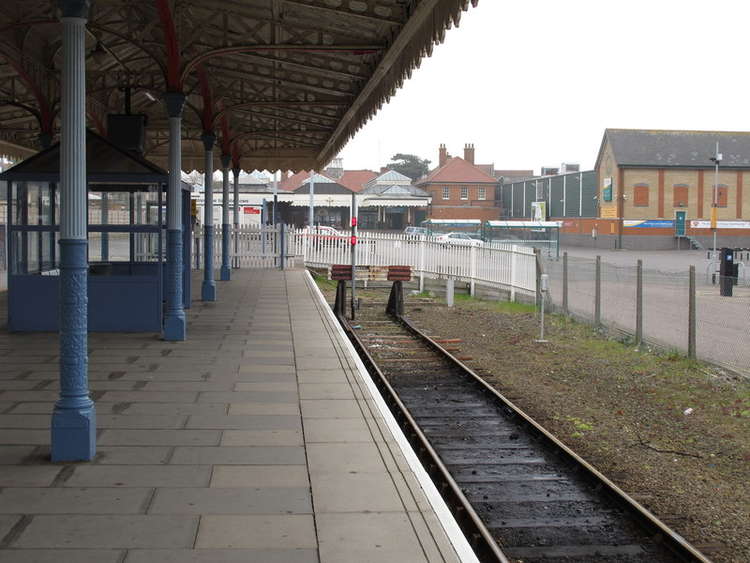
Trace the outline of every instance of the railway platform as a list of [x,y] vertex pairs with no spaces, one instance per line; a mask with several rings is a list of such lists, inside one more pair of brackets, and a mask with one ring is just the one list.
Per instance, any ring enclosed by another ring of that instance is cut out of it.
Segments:
[[312,281],[303,270],[236,270],[230,283],[221,283],[221,300],[213,302],[194,301],[188,315],[187,342],[166,342],[154,335],[91,333],[89,343],[89,376],[98,425],[96,458],[90,463],[51,463],[50,458],[50,414],[58,393],[57,333],[11,334],[0,328],[0,560],[6,563],[34,562],[99,563],[220,563],[454,562],[461,560],[463,539],[430,488],[382,407]]

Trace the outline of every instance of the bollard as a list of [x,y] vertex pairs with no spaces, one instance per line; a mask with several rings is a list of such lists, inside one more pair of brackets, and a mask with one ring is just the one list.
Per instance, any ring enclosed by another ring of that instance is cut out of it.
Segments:
[[594,318],[594,326],[599,327],[601,323],[601,257],[597,255],[596,257],[595,270],[595,295]]
[[563,314],[568,315],[568,253],[564,251],[563,256],[563,269],[562,292],[563,292],[562,301]]
[[448,307],[454,307],[454,294],[455,284],[454,279],[448,278],[446,281],[446,301]]
[[689,269],[689,300],[688,323],[688,356],[691,360],[696,358],[696,294],[695,271],[695,266],[691,265]]
[[642,268],[642,260],[638,259],[637,264],[636,303],[636,319],[635,342],[637,347],[641,345],[643,337],[643,291]]

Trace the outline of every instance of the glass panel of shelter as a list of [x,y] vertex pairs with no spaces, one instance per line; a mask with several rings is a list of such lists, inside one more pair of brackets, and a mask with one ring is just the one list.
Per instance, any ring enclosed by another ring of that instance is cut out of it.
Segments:
[[[162,262],[164,255],[163,245],[166,214],[162,191],[157,184],[89,184],[87,206],[90,274],[138,275],[138,268],[133,269],[133,265],[145,262]],[[56,249],[59,238],[59,193],[57,182],[12,181],[8,183],[10,208],[8,216],[10,258],[9,271],[15,275],[59,275],[59,254]]]

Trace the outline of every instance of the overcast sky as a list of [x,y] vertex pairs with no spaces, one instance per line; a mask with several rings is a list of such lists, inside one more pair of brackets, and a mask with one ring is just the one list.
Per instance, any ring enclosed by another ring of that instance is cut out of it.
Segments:
[[462,157],[464,143],[475,143],[477,163],[494,163],[497,168],[535,169],[571,161],[592,169],[605,127],[718,130],[750,130],[748,73],[750,1],[718,0],[700,2],[692,0],[480,0],[479,6],[464,13],[459,28],[447,31],[445,44],[437,46],[396,95],[347,145],[341,154],[346,169],[379,168],[396,152],[413,153],[436,163],[439,143],[446,143],[451,154]]

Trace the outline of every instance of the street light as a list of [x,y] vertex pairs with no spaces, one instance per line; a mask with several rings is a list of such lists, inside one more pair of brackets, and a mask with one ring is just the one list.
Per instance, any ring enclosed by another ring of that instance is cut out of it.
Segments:
[[713,193],[713,200],[711,212],[711,228],[713,231],[713,258],[716,259],[717,241],[717,231],[718,193],[718,183],[719,165],[722,159],[722,155],[719,151],[719,143],[717,140],[716,145],[715,155],[709,159],[715,163],[715,179]]

